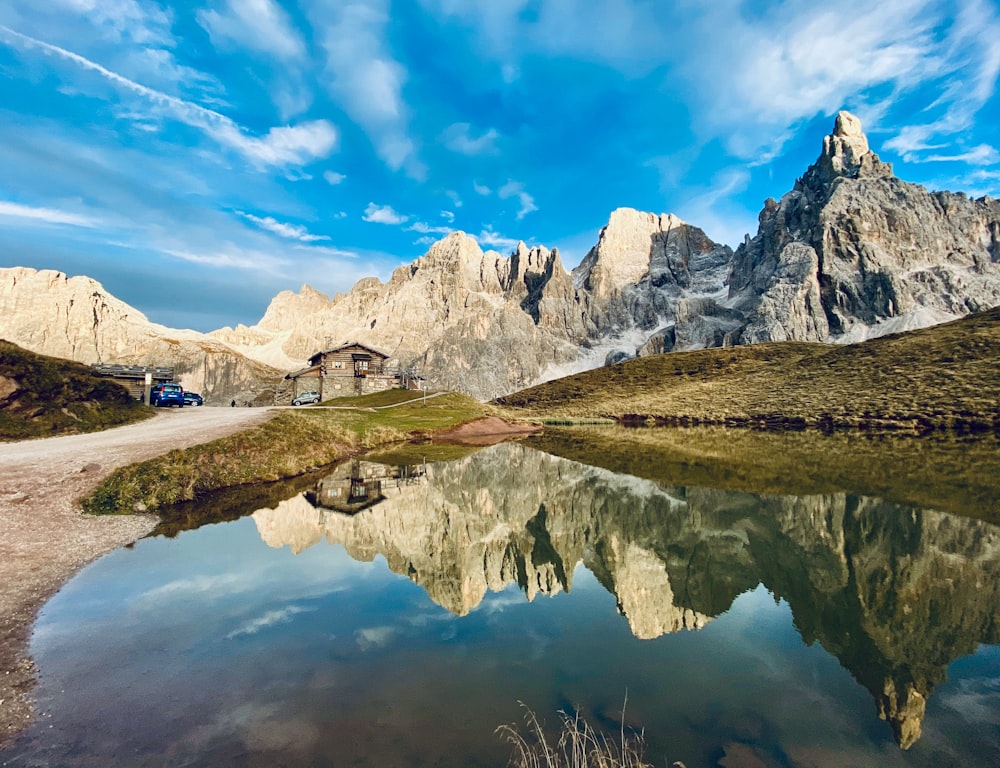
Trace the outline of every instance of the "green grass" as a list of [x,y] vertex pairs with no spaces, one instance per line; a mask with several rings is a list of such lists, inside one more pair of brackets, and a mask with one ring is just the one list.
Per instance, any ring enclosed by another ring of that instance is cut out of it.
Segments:
[[156,511],[227,488],[272,482],[301,475],[310,470],[379,446],[430,437],[431,433],[483,416],[488,409],[471,398],[456,394],[448,394],[423,403],[417,402],[382,411],[342,411],[318,409],[300,409],[285,411],[257,427],[208,443],[181,450],[114,471],[83,503],[85,511],[98,514],[119,514],[137,511]]
[[336,398],[324,401],[321,405],[330,406],[351,406],[375,408],[399,404],[424,398],[423,393],[411,390],[400,389],[396,388],[361,396],[356,396]]
[[152,413],[132,398],[124,387],[106,378],[95,376],[88,366],[57,358],[35,354],[6,341],[0,341],[0,441],[19,440],[75,433],[98,431],[148,418]]
[[623,422],[674,425],[705,424],[776,429],[818,428],[823,429],[852,428],[925,432],[939,428],[960,431],[1000,429],[1000,312],[999,308],[931,328],[848,346],[798,343],[774,343],[676,353],[642,358],[550,382],[495,400],[510,415],[552,420],[613,419]]

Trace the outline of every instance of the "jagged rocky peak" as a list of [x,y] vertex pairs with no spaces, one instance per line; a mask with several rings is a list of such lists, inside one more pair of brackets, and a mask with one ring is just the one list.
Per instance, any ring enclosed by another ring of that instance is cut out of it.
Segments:
[[829,183],[835,178],[844,176],[854,178],[863,175],[875,175],[892,176],[892,164],[882,162],[876,154],[871,151],[867,137],[862,128],[862,124],[859,118],[847,111],[841,110],[836,117],[833,133],[824,137],[822,152],[814,167],[819,179],[824,183]]
[[258,328],[269,331],[279,331],[291,329],[304,316],[321,312],[329,309],[332,304],[331,299],[325,294],[304,283],[298,293],[288,290],[278,293],[271,301],[262,319],[258,324]]

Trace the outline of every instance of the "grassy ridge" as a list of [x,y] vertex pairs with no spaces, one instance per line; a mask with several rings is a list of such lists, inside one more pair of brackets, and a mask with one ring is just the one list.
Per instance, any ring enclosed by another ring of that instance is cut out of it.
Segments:
[[[423,402],[416,402],[382,411],[361,410],[347,411],[304,408],[284,412],[257,427],[214,441],[183,450],[176,450],[159,457],[114,471],[83,503],[84,510],[96,514],[129,513],[139,510],[153,511],[222,489],[298,476],[310,468],[328,464],[371,448],[419,437],[484,415],[487,407],[466,396],[450,394]],[[363,398],[360,407],[367,407]]]
[[901,429],[918,432],[936,429],[1000,429],[1000,308],[939,326],[847,346],[799,343],[775,343],[674,353],[644,358],[590,371],[530,388],[494,401],[512,414],[547,419],[611,418],[624,421],[648,421],[666,424],[715,424],[733,426]]
[[141,420],[153,415],[132,397],[124,387],[106,378],[95,376],[88,366],[62,359],[35,354],[6,341],[0,340],[0,440],[6,441],[96,431]]

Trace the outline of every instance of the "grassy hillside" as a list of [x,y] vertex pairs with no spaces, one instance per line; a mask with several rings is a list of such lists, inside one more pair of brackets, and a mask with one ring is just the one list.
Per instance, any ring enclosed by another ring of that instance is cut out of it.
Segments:
[[919,432],[942,428],[960,430],[1000,429],[1000,308],[943,325],[848,346],[799,343],[775,343],[675,353],[633,360],[543,384],[496,400],[512,415],[550,420],[600,418],[678,425],[705,424],[775,428],[837,428],[902,429]]
[[87,366],[69,361],[31,353],[9,342],[0,340],[0,440],[6,441],[101,430],[147,418],[151,413],[131,397],[125,388],[107,379],[93,375]]

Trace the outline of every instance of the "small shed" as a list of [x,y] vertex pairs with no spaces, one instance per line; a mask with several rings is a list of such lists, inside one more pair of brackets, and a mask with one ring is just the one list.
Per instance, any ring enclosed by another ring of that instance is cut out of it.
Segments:
[[326,351],[319,352],[310,357],[306,367],[285,376],[295,382],[293,397],[305,391],[315,390],[319,392],[322,400],[370,393],[399,387],[399,376],[388,355],[372,347],[355,342],[350,342]]
[[167,367],[133,366],[110,364],[96,364],[91,366],[92,372],[99,376],[109,378],[126,387],[133,398],[140,401],[144,399],[147,375],[151,385],[162,383],[171,383],[175,381],[175,373],[173,368]]

